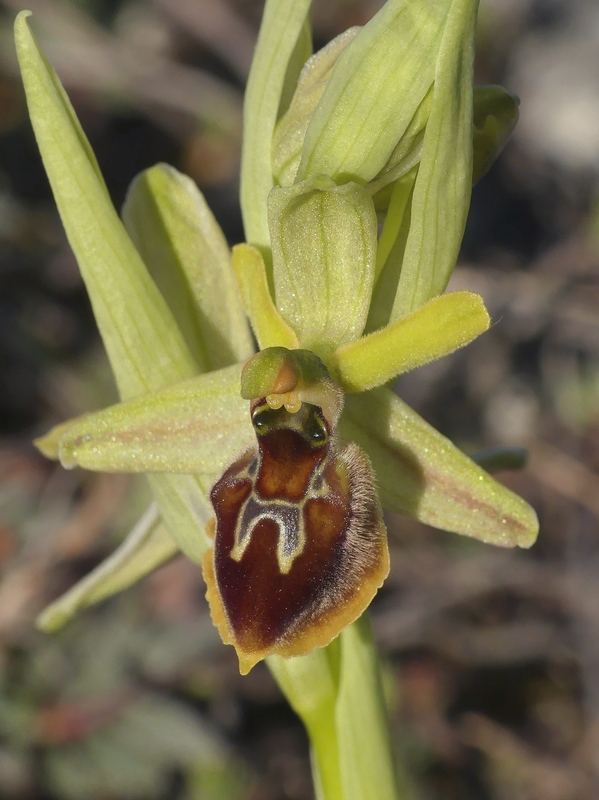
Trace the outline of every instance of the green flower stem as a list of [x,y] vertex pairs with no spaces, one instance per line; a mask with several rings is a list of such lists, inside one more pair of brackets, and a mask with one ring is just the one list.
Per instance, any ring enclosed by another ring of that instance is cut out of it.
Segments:
[[328,646],[307,656],[286,660],[274,657],[268,660],[269,666],[290,704],[302,719],[310,736],[317,800],[408,800],[408,794],[398,795],[377,653],[367,612],[356,622],[347,628]]
[[382,688],[381,672],[377,649],[374,641],[368,612],[355,623],[343,631],[340,637],[341,649],[341,664],[336,716],[340,764],[344,790],[344,800],[407,800],[405,793],[401,797],[397,790],[387,716]]
[[317,800],[345,800],[340,769],[335,710],[339,683],[340,643],[337,638],[328,647],[315,650],[310,655],[289,659],[274,656],[267,659],[267,663],[280,688],[293,709],[303,721],[310,739]]

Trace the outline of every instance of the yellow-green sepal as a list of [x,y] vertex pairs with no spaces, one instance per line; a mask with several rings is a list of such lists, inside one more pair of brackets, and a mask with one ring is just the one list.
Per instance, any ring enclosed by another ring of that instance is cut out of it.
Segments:
[[259,34],[246,89],[244,103],[244,131],[242,153],[240,196],[243,219],[247,242],[268,253],[270,245],[266,201],[274,182],[272,167],[272,146],[274,131],[282,101],[289,90],[289,67],[296,59],[298,51],[298,42],[305,33],[305,25],[311,6],[311,0],[266,0]]
[[337,60],[324,93],[313,115],[306,133],[297,179],[301,181],[314,174],[325,173],[339,180],[351,180],[364,184],[372,180],[384,169],[426,95],[434,79],[435,63],[451,0],[429,3],[407,3],[403,0],[389,0],[361,30]]
[[499,483],[422,418],[390,390],[379,388],[363,394],[348,395],[340,424],[341,435],[346,441],[354,440],[369,453],[377,478],[383,507],[441,529],[475,538],[487,543],[505,547],[531,547],[538,533],[538,521],[534,510],[521,498]]
[[288,186],[294,182],[301,158],[304,139],[309,123],[326,87],[336,60],[354,38],[360,29],[355,27],[345,31],[312,56],[306,63],[299,77],[296,89],[288,109],[277,124],[273,141],[273,151],[272,160],[274,176],[279,186]]
[[159,517],[156,505],[152,504],[118,548],[107,558],[68,591],[46,608],[39,616],[36,622],[38,628],[46,632],[55,632],[61,628],[80,611],[113,595],[129,587],[176,555],[179,549]]
[[38,448],[50,456],[54,451],[65,468],[77,466],[92,470],[111,472],[177,473],[194,475],[210,486],[237,455],[253,443],[253,431],[249,418],[247,403],[243,401],[239,393],[241,365],[235,365],[168,386],[161,390],[77,418],[70,423],[65,423],[35,442]]
[[[83,276],[121,397],[126,400],[188,378],[197,373],[198,367],[165,301],[156,286],[112,205],[93,153],[60,81],[40,50],[27,22],[28,12],[21,12],[15,20],[15,40],[30,115],[37,141],[65,229]],[[202,531],[207,519],[206,497],[210,487],[197,476],[176,476],[160,475],[149,478],[166,526],[181,549],[193,560],[200,561],[207,546]]]
[[467,291],[459,291],[434,298],[414,312],[380,330],[355,341],[337,350],[333,357],[334,375],[346,392],[358,392],[380,386],[402,373],[444,356],[468,343],[488,329],[490,319],[481,296]]
[[93,154],[68,98],[56,75],[39,48],[27,21],[28,12],[20,12],[15,23],[16,46],[31,120],[46,170],[69,242],[75,254],[90,297],[96,319],[122,396],[131,397],[172,381],[193,375],[198,369],[166,303],[148,273],[113,206]]
[[409,231],[405,245],[398,285],[390,321],[394,321],[415,310],[432,297],[443,292],[454,268],[463,235],[470,199],[472,179],[472,142],[474,31],[479,0],[453,0],[450,6],[436,60],[432,101],[423,141],[422,152],[411,203]]
[[196,184],[189,178],[166,164],[159,164],[138,175],[129,189],[123,208],[123,220],[133,241],[183,333],[201,371],[221,368],[249,358],[254,349],[250,332],[243,310],[231,264],[231,254],[224,235]]
[[238,244],[232,250],[232,265],[245,311],[250,321],[260,349],[278,346],[295,348],[299,346],[296,334],[283,318],[276,308],[269,289],[265,263],[262,255],[258,249],[246,244]]
[[338,186],[327,176],[316,176],[300,184],[273,189],[269,197],[269,222],[271,231],[276,307],[296,333],[301,347],[313,350],[325,360],[338,347],[360,336],[366,323],[371,295],[376,256],[377,219],[371,197],[363,188],[352,182]]

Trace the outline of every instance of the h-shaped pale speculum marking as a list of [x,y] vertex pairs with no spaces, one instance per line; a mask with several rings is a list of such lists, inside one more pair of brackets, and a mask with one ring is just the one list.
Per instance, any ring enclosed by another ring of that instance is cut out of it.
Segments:
[[302,552],[306,543],[305,520],[305,505],[309,499],[327,497],[330,490],[323,473],[328,459],[316,467],[310,479],[307,490],[302,498],[296,502],[285,499],[274,499],[264,500],[259,496],[255,487],[255,478],[250,477],[256,474],[259,456],[255,460],[247,468],[246,472],[254,487],[244,502],[237,520],[235,531],[235,543],[230,552],[230,558],[239,562],[248,546],[256,526],[263,520],[271,520],[278,526],[279,532],[277,547],[277,561],[280,573],[285,575],[289,573],[295,560]]

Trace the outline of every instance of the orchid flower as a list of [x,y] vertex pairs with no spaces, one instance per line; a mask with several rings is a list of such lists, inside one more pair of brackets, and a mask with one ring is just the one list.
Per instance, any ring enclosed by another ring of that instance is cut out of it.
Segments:
[[389,571],[389,558],[382,509],[499,546],[531,546],[539,528],[534,511],[426,422],[388,387],[395,377],[467,344],[490,326],[482,297],[467,291],[444,293],[460,249],[473,181],[482,176],[508,138],[517,118],[517,101],[500,87],[472,87],[472,68],[477,0],[389,0],[365,27],[346,32],[312,55],[308,0],[267,0],[245,100],[241,195],[246,241],[231,250],[197,186],[170,166],[158,165],[140,174],[130,188],[120,219],[113,207],[94,156],[60,82],[34,40],[24,11],[16,20],[17,49],[32,123],[61,217],[87,287],[122,402],[63,423],[35,442],[43,454],[69,467],[147,474],[155,500],[117,551],[40,615],[39,626],[55,631],[80,610],[132,584],[180,551],[203,567],[212,615],[224,641],[235,646],[243,673],[264,658],[312,737],[317,795],[324,798],[391,798],[396,796],[375,651],[364,612]]

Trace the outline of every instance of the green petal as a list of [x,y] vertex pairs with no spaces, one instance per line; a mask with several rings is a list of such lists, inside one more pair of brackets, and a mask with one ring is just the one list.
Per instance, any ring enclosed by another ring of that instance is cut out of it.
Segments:
[[353,342],[341,348],[334,353],[335,376],[346,391],[359,392],[381,385],[400,374],[441,357],[467,344],[489,328],[490,319],[481,296],[464,290],[443,295],[433,299],[416,311],[383,329]]
[[275,126],[281,103],[289,66],[292,60],[310,10],[311,0],[267,0],[245,95],[244,108],[244,129],[241,174],[241,205],[247,242],[268,253],[270,242],[266,204],[268,195],[274,184],[272,170],[272,145]]
[[31,119],[44,163],[69,242],[75,254],[90,296],[96,319],[122,396],[131,397],[194,374],[198,369],[168,308],[125,230],[112,204],[91,149],[59,80],[39,49],[26,20],[28,12],[21,12],[15,23],[16,45]]
[[385,167],[433,82],[437,54],[451,0],[432,3],[408,3],[403,0],[389,0],[358,34],[336,63],[330,80],[309,125],[297,180],[303,180],[311,175],[322,173],[341,179],[365,183],[373,179]]
[[474,31],[478,0],[452,0],[436,64],[432,104],[424,138],[423,149],[411,206],[411,221],[391,322],[411,312],[433,297],[443,292],[455,265],[462,238],[470,201],[472,174],[472,77],[474,53]]
[[345,410],[341,420],[341,432],[344,440],[354,440],[368,452],[377,475],[383,508],[414,518],[438,528],[472,537],[494,545],[530,547],[538,534],[538,522],[535,512],[525,501],[497,482],[388,389],[380,388],[366,394],[347,396]]
[[326,87],[336,60],[358,33],[361,28],[353,27],[339,35],[310,58],[299,77],[296,90],[288,110],[277,125],[273,142],[273,172],[279,185],[288,186],[294,182],[300,162],[305,135],[310,121]]
[[500,86],[489,85],[474,87],[473,102],[473,184],[485,175],[509,139],[517,123],[519,114],[519,99]]
[[297,334],[300,346],[314,351],[326,361],[329,354],[339,346],[360,336],[366,322],[370,301],[376,255],[377,220],[372,200],[364,189],[353,183],[337,186],[325,175],[291,187],[273,189],[269,197],[269,220],[271,229],[276,302],[278,309]]
[[131,237],[179,325],[202,371],[217,369],[249,358],[254,350],[248,325],[243,311],[231,265],[231,254],[225,238],[200,191],[192,180],[166,164],[160,164],[141,173],[131,185],[123,209],[123,219]]
[[259,250],[249,245],[241,244],[233,247],[233,267],[246,313],[249,318],[260,349],[276,346],[282,346],[292,349],[299,346],[296,334],[283,319],[274,304],[269,288],[264,260]]
[[67,592],[45,609],[37,620],[37,627],[46,632],[53,632],[61,628],[79,611],[129,587],[174,556],[178,552],[178,548],[159,518],[156,507],[153,503],[117,550]]
[[160,391],[127,401],[78,418],[70,424],[60,424],[58,436],[53,430],[35,444],[43,451],[50,452],[53,445],[57,442],[60,461],[67,469],[76,466],[106,472],[165,472],[201,475],[211,485],[234,458],[253,443],[254,436],[249,417],[248,403],[240,397],[241,364],[221,369],[170,386]]

